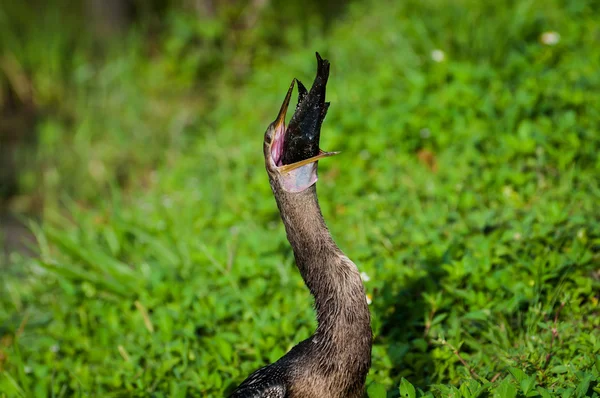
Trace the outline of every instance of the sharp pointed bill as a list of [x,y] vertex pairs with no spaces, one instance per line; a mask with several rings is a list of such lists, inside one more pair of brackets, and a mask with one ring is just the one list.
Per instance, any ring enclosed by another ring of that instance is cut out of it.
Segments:
[[[325,101],[327,80],[329,76],[330,64],[316,53],[317,61],[317,74],[309,92],[299,80],[293,80],[288,91],[277,118],[267,131],[265,140],[272,164],[280,176],[283,188],[290,192],[299,192],[305,190],[317,181],[317,163],[320,159],[338,154],[340,152],[324,152],[319,147],[321,126],[328,110],[329,103]],[[287,128],[285,126],[285,117],[295,82],[298,82],[298,104]]]
[[294,78],[289,88],[276,120],[272,123],[273,129],[273,134],[271,138],[271,156],[276,166],[281,166],[281,159],[283,151],[283,147],[285,130],[285,120],[294,86],[296,80]]

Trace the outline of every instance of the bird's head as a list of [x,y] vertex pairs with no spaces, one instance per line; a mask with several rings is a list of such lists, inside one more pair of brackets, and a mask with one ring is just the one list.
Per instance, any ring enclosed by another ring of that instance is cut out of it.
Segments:
[[[284,190],[288,192],[301,192],[313,185],[317,180],[317,166],[320,159],[337,154],[339,152],[324,152],[319,147],[320,129],[329,105],[325,100],[325,91],[329,73],[329,62],[321,58],[317,52],[317,75],[311,88],[308,92],[301,82],[294,79],[291,84],[277,117],[274,122],[270,124],[265,133],[264,144],[264,152],[266,168],[272,183],[277,184]],[[285,126],[285,119],[295,82],[298,82],[298,104],[288,127]]]

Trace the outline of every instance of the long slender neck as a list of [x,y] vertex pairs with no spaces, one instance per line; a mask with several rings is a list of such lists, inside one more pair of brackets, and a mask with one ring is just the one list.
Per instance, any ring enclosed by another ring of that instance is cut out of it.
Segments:
[[272,182],[271,184],[286,231],[288,240],[292,246],[297,266],[305,282],[315,299],[315,306],[319,326],[315,335],[335,336],[335,340],[341,344],[346,340],[359,338],[368,342],[369,353],[371,334],[369,312],[361,279],[356,266],[343,253],[334,242],[325,223],[318,203],[315,185],[299,193],[289,193],[279,188],[277,184]]

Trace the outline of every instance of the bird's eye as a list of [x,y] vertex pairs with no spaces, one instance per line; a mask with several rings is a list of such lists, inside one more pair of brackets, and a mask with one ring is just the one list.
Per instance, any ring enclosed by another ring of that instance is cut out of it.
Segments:
[[270,128],[266,131],[265,136],[265,141],[267,144],[271,144],[273,137],[273,130]]

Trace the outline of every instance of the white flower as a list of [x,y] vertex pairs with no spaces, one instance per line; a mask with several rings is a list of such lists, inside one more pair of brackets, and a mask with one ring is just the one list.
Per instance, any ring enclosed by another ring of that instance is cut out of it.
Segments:
[[371,305],[372,303],[372,295],[370,294],[366,294],[366,300],[368,305]]
[[361,272],[360,275],[360,276],[362,280],[362,281],[366,282],[370,281],[370,279],[369,275],[365,272]]
[[169,208],[171,208],[173,205],[173,201],[169,196],[165,195],[163,195],[162,199],[162,203],[164,207]]
[[439,63],[444,61],[445,59],[445,54],[442,50],[438,49],[435,49],[431,51],[431,58],[434,62],[438,62]]
[[517,232],[513,235],[514,240],[518,240],[517,241],[521,240],[522,236],[521,233]]
[[556,32],[552,31],[548,31],[550,32],[545,32],[540,36],[540,40],[543,44],[548,45],[553,45],[557,44],[560,40],[560,34]]

